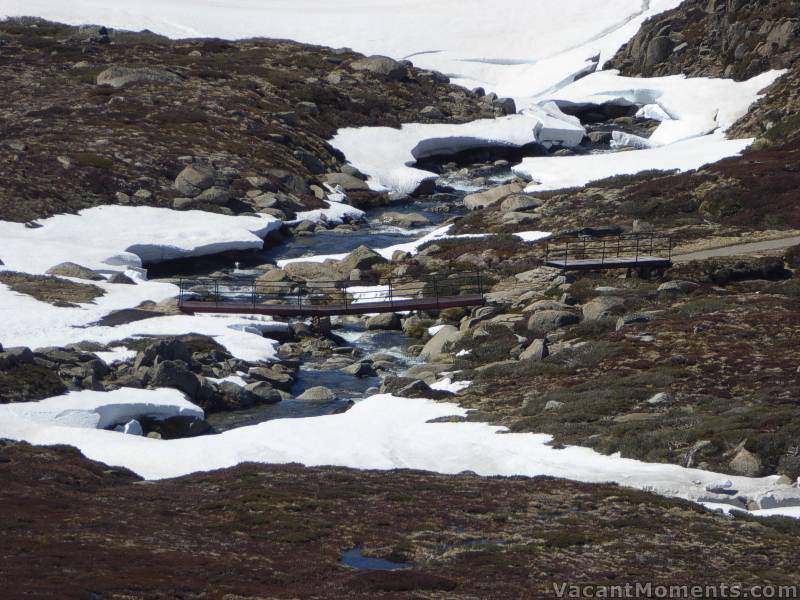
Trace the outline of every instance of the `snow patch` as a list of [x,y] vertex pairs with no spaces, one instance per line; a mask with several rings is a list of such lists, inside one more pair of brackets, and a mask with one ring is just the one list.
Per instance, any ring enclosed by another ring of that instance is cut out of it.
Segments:
[[81,211],[77,214],[62,214],[38,221],[41,227],[28,229],[24,224],[0,221],[0,238],[4,242],[0,251],[5,270],[17,270],[29,273],[43,273],[51,267],[67,260],[104,272],[123,271],[128,268],[141,268],[143,263],[214,254],[230,250],[261,249],[266,234],[281,227],[282,222],[270,216],[229,216],[199,211],[180,211],[151,207],[100,206]]

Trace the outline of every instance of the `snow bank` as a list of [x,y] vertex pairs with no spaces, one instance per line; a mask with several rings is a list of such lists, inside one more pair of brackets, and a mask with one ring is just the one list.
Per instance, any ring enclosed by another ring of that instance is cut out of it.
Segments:
[[520,114],[496,119],[484,119],[462,124],[407,124],[398,129],[382,127],[347,128],[339,130],[331,141],[332,145],[343,152],[354,166],[369,176],[368,184],[375,190],[390,190],[399,194],[411,194],[423,183],[437,178],[437,174],[410,166],[420,159],[441,154],[450,155],[462,150],[492,146],[520,147],[532,143],[540,143],[546,146],[554,145],[573,146],[579,144],[584,134],[584,128],[573,119],[554,110],[534,106]]
[[551,236],[553,232],[533,231],[527,231],[523,232],[520,232],[513,234],[524,242],[535,242],[540,240],[545,239]]
[[220,215],[201,211],[174,211],[169,209],[148,207],[100,206],[80,211],[77,215],[63,214],[38,221],[42,227],[28,229],[24,224],[0,221],[0,237],[3,241],[0,256],[7,270],[17,270],[29,273],[43,273],[51,267],[65,261],[70,261],[105,272],[109,272],[141,267],[143,263],[214,254],[229,250],[261,249],[265,235],[281,226],[282,221],[266,215],[254,217]]
[[719,133],[660,147],[640,150],[568,157],[537,157],[524,159],[520,165],[513,167],[513,171],[533,182],[524,191],[532,192],[583,186],[592,181],[618,175],[632,174],[651,169],[670,170],[677,169],[683,171],[696,169],[706,164],[715,162],[727,157],[739,154],[752,143],[752,139],[728,140]]
[[109,365],[125,362],[134,359],[137,354],[136,350],[130,350],[122,346],[116,346],[105,352],[95,352],[94,354],[104,362]]
[[124,0],[76,0],[66,3],[49,0],[0,0],[0,15],[33,15],[73,24],[94,23],[136,30],[146,29],[172,37],[207,37],[236,38],[264,36],[339,47],[348,46],[367,54],[382,54],[412,60],[416,65],[450,74],[455,82],[471,87],[479,85],[505,96],[533,96],[566,81],[604,61],[633,36],[645,19],[679,5],[681,0],[555,0],[508,0],[501,8],[481,0],[384,0],[366,3],[360,0],[341,0],[334,4],[321,0],[238,0],[234,4],[207,0],[140,0],[133,4]]
[[326,208],[300,212],[296,213],[296,219],[288,223],[298,223],[305,220],[317,223],[322,221],[333,224],[340,224],[346,221],[358,221],[364,217],[365,212],[352,206],[343,203],[339,201],[325,201],[328,207]]
[[617,71],[610,70],[592,74],[561,89],[546,97],[561,107],[583,107],[598,105],[640,106],[642,114],[655,116],[661,123],[649,140],[651,145],[658,146],[708,134],[716,130],[725,131],[737,121],[759,97],[759,93],[786,72],[777,70],[767,72],[743,82],[733,80],[701,77],[687,79],[684,75],[649,78],[634,78],[620,76]]
[[[90,341],[106,344],[130,337],[151,336],[170,336],[194,333],[211,336],[236,357],[246,361],[274,360],[276,342],[262,336],[288,326],[284,323],[270,321],[268,317],[258,317],[202,315],[191,316],[185,315],[158,316],[112,327],[91,325],[110,311],[137,305],[139,299],[155,296],[154,289],[164,289],[167,297],[173,296],[177,289],[174,285],[147,282],[136,286],[100,284],[111,293],[98,299],[96,304],[89,304],[74,308],[57,307],[11,291],[0,283],[0,342],[7,346],[25,345],[34,348],[50,346],[64,346],[82,341]],[[124,347],[119,347],[107,358],[124,360],[127,355]]]
[[160,419],[176,416],[189,416],[204,419],[204,411],[186,399],[182,393],[173,389],[144,390],[129,388],[121,388],[110,392],[84,391],[74,392],[36,402],[15,403],[0,405],[0,421],[7,422],[12,426],[21,426],[33,434],[34,438],[30,443],[35,443],[37,429],[43,427],[73,428],[82,429],[101,429],[145,416]]
[[[54,412],[37,412],[33,402],[26,411],[25,405],[0,406],[0,437],[40,444],[70,444],[78,447],[88,458],[128,468],[151,480],[234,466],[243,462],[284,463],[297,462],[310,466],[332,465],[364,469],[417,469],[452,474],[469,469],[483,476],[546,475],[588,482],[610,482],[694,500],[707,499],[706,487],[721,480],[720,474],[672,465],[648,463],[599,454],[588,448],[570,447],[558,450],[548,445],[551,436],[535,434],[497,434],[505,429],[475,422],[432,423],[428,421],[454,415],[465,416],[467,411],[454,404],[421,399],[402,399],[387,395],[376,395],[359,402],[345,414],[299,419],[274,420],[212,436],[166,441],[130,436],[89,428],[94,417],[52,419]],[[797,495],[798,491],[774,476],[761,478],[728,477],[741,498],[755,499],[761,494],[777,491]],[[95,393],[85,392],[90,413],[99,406],[116,405],[128,400],[137,408],[116,412],[113,418],[133,416],[141,410],[141,390],[121,390],[107,394],[107,403],[99,403]],[[179,407],[177,393],[154,404]],[[71,395],[67,395],[63,407],[72,411]],[[156,390],[158,394],[172,394],[168,390]]]

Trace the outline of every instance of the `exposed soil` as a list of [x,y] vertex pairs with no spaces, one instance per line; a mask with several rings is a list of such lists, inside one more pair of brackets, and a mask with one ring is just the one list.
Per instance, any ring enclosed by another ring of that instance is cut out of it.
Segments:
[[[482,478],[472,475],[446,476],[407,471],[380,472],[253,465],[155,483],[142,483],[129,473],[90,462],[71,449],[10,444],[0,446],[0,531],[0,575],[7,600],[36,599],[279,598],[497,598],[555,597],[553,585],[568,582],[616,585],[632,580],[675,585],[730,582],[790,584],[796,582],[796,539],[800,525],[788,519],[727,518],[709,513],[697,505],[606,485],[588,485],[547,478]],[[389,572],[356,570],[340,563],[340,553],[361,546],[365,555],[413,563],[413,569]]]
[[[194,208],[238,213],[253,209],[240,201],[250,187],[245,179],[250,176],[267,176],[276,191],[291,193],[309,208],[320,205],[309,188],[324,171],[338,171],[345,159],[325,141],[341,126],[398,126],[405,121],[433,121],[419,115],[422,108],[432,105],[440,110],[439,122],[457,122],[479,117],[485,109],[469,92],[448,84],[445,76],[412,68],[402,77],[390,77],[349,67],[361,54],[286,41],[261,39],[232,42],[216,40],[171,40],[151,34],[73,27],[32,19],[0,21],[0,112],[2,116],[0,158],[5,166],[0,177],[0,219],[20,222],[103,204],[170,206],[177,194],[171,183],[189,159],[210,161],[227,179],[231,200],[224,206],[210,204]],[[131,82],[120,88],[97,84],[97,77],[110,67],[148,68],[162,80]]]
[[30,296],[40,301],[60,306],[75,306],[79,304],[92,302],[105,293],[102,289],[94,285],[75,282],[57,277],[34,275],[10,271],[1,271],[0,276],[0,283],[5,284],[13,291]]

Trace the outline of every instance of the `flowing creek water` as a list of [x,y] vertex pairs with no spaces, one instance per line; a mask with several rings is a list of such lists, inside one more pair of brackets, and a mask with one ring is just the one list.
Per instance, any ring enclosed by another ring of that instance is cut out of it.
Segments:
[[[224,267],[216,272],[235,279],[248,280],[260,273],[258,265],[275,263],[279,260],[308,256],[347,253],[362,245],[378,248],[411,242],[429,233],[453,217],[464,213],[463,199],[465,195],[482,187],[463,173],[450,172],[443,175],[437,182],[437,195],[401,204],[395,204],[368,211],[361,226],[356,230],[319,229],[310,235],[293,235],[282,243],[271,245],[256,253],[238,257],[239,267]],[[293,397],[274,404],[257,406],[240,411],[209,414],[208,421],[217,433],[276,419],[304,418],[338,413],[373,393],[381,386],[381,378],[377,376],[358,378],[337,369],[322,368],[323,359],[304,359],[297,373],[297,379],[290,391]],[[420,342],[397,331],[367,331],[361,318],[354,317],[332,319],[334,341],[353,348],[356,355],[362,358],[376,357],[393,366],[382,374],[398,374],[420,361],[408,352],[409,347]],[[384,215],[389,212],[405,214],[416,213],[424,215],[431,224],[419,228],[407,229],[386,222]],[[294,400],[306,390],[318,386],[329,388],[338,396],[330,401]],[[172,275],[197,275],[198,264],[183,264]],[[508,168],[494,171],[492,185],[512,178]]]

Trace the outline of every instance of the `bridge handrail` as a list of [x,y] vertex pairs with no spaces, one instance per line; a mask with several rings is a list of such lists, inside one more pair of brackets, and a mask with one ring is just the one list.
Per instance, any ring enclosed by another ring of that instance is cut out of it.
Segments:
[[423,279],[405,278],[388,278],[377,283],[356,281],[328,280],[309,281],[301,283],[292,281],[260,282],[255,278],[244,280],[230,280],[222,278],[182,278],[178,280],[179,290],[178,303],[179,307],[188,302],[212,303],[216,305],[234,302],[241,304],[250,304],[254,307],[271,301],[302,306],[319,306],[339,304],[346,307],[357,304],[386,303],[392,305],[396,302],[413,299],[432,299],[438,304],[440,298],[470,295],[485,296],[481,271],[470,271],[437,276]]
[[565,266],[569,266],[570,260],[575,261],[589,259],[595,261],[601,266],[616,259],[633,259],[635,264],[641,258],[665,254],[665,260],[671,260],[673,245],[671,236],[667,234],[651,233],[630,233],[626,234],[603,236],[578,235],[570,236],[560,236],[545,240],[545,262],[552,260],[561,262]]

